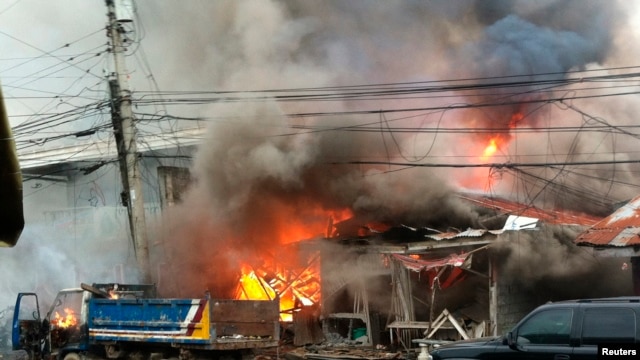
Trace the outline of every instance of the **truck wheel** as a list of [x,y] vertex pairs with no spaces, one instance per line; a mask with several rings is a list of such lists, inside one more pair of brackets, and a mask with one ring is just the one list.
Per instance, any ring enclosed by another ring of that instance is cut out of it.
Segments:
[[105,352],[107,359],[115,359],[124,357],[126,354],[126,352],[122,350],[119,346],[115,345],[105,345]]
[[65,355],[63,360],[83,360],[83,358],[80,354],[73,352],[71,352]]

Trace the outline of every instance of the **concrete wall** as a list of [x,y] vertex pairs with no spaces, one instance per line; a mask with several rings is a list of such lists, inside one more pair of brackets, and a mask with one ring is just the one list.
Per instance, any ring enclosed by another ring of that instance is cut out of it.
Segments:
[[540,305],[538,298],[518,284],[502,282],[498,280],[497,285],[497,334],[501,335],[511,330],[514,325],[533,309]]

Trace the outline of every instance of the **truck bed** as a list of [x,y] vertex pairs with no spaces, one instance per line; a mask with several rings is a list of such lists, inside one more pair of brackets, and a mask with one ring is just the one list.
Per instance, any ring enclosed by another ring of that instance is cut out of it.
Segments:
[[87,323],[90,340],[96,343],[125,342],[165,343],[169,345],[194,349],[223,350],[270,347],[277,346],[280,333],[278,301],[231,300],[199,299],[104,299],[94,298],[89,301]]

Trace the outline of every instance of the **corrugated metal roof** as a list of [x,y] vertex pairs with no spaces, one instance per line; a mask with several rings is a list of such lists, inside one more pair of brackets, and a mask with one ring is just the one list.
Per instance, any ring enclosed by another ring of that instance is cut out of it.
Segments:
[[[472,245],[480,245],[491,242],[497,236],[507,231],[516,231],[537,228],[539,223],[562,225],[579,225],[587,228],[597,223],[603,218],[590,215],[558,210],[545,210],[532,206],[503,199],[484,196],[463,194],[458,196],[478,206],[493,210],[504,215],[513,215],[503,229],[490,230],[469,228],[463,231],[451,231],[443,232],[425,227],[416,228],[401,224],[378,226],[377,230],[364,226],[355,218],[351,218],[334,225],[337,230],[333,237],[338,240],[369,239],[375,237],[379,244],[396,245],[393,252],[401,252],[403,245],[406,252],[415,252],[438,248],[446,247],[448,242],[452,247],[459,244]],[[396,246],[401,243],[401,247]]]
[[460,196],[463,199],[471,202],[478,206],[494,210],[503,214],[515,215],[540,219],[541,221],[549,224],[566,225],[575,225],[592,226],[603,218],[590,215],[562,210],[553,210],[541,209],[528,204],[524,204],[500,198],[477,195],[464,194]]
[[607,247],[627,247],[640,245],[640,195],[623,206],[607,217],[603,219],[581,234],[576,238],[575,243],[579,245],[587,245]]
[[439,241],[444,240],[448,240],[460,238],[478,238],[483,236],[488,233],[495,235],[501,234],[505,230],[496,230],[474,229],[468,229],[461,232],[449,232],[445,233],[429,234],[425,235],[425,237],[430,239]]

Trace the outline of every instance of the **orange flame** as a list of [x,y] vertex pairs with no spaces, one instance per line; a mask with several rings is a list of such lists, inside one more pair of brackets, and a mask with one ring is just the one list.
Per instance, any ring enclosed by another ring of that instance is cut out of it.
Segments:
[[65,307],[64,312],[66,315],[62,316],[56,311],[54,317],[51,321],[51,325],[61,328],[66,328],[77,325],[77,321],[74,310]]
[[[494,135],[489,138],[489,142],[483,152],[482,159],[485,160],[490,157],[494,155],[498,151],[509,141],[510,137],[508,133],[499,133]],[[524,121],[525,117],[524,113],[520,111],[515,111],[511,116],[509,120],[508,127],[509,129],[513,129],[519,126]]]
[[239,271],[239,276],[234,298],[241,300],[273,300],[278,298],[280,303],[280,317],[282,321],[292,321],[294,313],[303,307],[319,304],[320,300],[320,272],[317,251],[310,254],[299,254],[299,248],[297,244],[302,240],[315,238],[319,236],[330,237],[335,235],[335,224],[354,216],[350,209],[328,211],[319,207],[315,208],[309,207],[305,209],[304,214],[293,213],[287,208],[280,209],[276,207],[271,209],[279,214],[280,222],[270,224],[277,229],[271,238],[276,240],[278,244],[276,249],[265,251],[261,251],[250,258],[243,259]]
[[313,262],[304,269],[291,269],[273,265],[265,266],[255,269],[248,264],[242,265],[242,271],[236,292],[236,299],[247,300],[272,300],[279,296],[281,321],[292,321],[293,312],[297,311],[303,306],[309,306],[320,302],[320,288],[317,264]]
[[489,141],[489,143],[485,149],[484,149],[482,157],[484,159],[486,159],[494,155],[499,148],[498,145],[498,138],[496,137],[492,137]]
[[509,128],[515,128],[521,122],[522,122],[525,117],[523,113],[519,111],[512,114],[509,124]]

